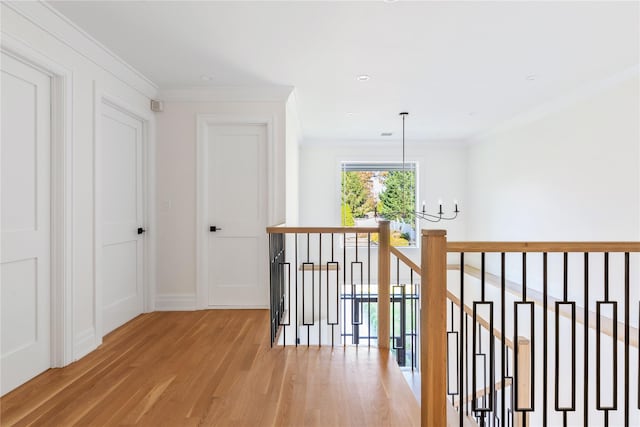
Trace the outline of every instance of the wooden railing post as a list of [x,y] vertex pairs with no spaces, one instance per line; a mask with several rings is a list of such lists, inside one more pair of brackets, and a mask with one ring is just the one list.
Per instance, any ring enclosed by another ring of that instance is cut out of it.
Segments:
[[378,347],[388,349],[390,346],[390,222],[382,219],[379,223],[379,229],[378,268]]
[[446,230],[422,230],[421,269],[423,274],[421,283],[420,348],[421,378],[421,427],[441,427],[447,425],[447,390],[446,386],[447,382],[446,374],[447,370],[446,313],[447,283],[446,285],[447,253]]

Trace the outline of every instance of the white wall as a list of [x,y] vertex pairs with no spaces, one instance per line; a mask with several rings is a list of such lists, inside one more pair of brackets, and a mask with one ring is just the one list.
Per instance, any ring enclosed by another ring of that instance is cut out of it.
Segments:
[[69,101],[72,115],[66,137],[71,139],[73,164],[72,171],[72,181],[73,219],[72,223],[73,245],[72,270],[69,275],[73,288],[73,304],[72,325],[74,341],[73,359],[80,358],[101,343],[102,337],[96,335],[96,314],[94,304],[95,289],[94,284],[94,187],[94,84],[109,95],[138,110],[148,110],[150,98],[155,96],[156,88],[150,81],[88,36],[47,5],[39,2],[23,2],[9,3],[4,2],[0,5],[2,18],[2,46],[11,50],[16,48],[29,59],[32,54],[43,57],[61,69],[69,70],[72,97]]
[[598,92],[549,114],[473,141],[469,150],[468,194],[470,199],[469,239],[479,240],[640,240],[640,105],[638,71],[621,81],[613,81]]
[[285,177],[285,195],[286,203],[285,212],[286,222],[289,224],[297,224],[299,220],[299,146],[302,137],[299,120],[295,92],[293,92],[286,103],[286,147],[285,160],[286,164]]
[[215,96],[197,90],[184,92],[178,91],[164,92],[161,96],[166,100],[164,112],[157,115],[157,204],[158,208],[157,295],[157,309],[193,309],[196,305],[196,141],[197,137],[196,120],[198,114],[247,115],[266,115],[272,117],[275,150],[272,169],[268,173],[274,180],[272,194],[268,195],[269,223],[280,223],[285,221],[285,142],[286,116],[285,105],[288,94],[280,100],[260,102],[231,102],[226,100],[214,101]]

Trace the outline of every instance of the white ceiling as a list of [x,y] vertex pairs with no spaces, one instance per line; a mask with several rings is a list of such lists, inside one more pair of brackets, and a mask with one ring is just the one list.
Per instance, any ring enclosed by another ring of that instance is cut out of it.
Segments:
[[[397,113],[407,109],[411,114],[407,122],[408,139],[463,139],[490,129],[524,111],[640,63],[640,11],[639,2],[386,2],[382,1],[360,2],[153,2],[65,1],[52,3],[54,7],[164,89],[199,86],[258,86],[281,85],[295,87],[302,129],[306,139],[381,140],[380,132],[392,131],[398,138],[401,125]],[[372,78],[362,83],[355,78],[364,73]],[[201,75],[212,75],[212,81],[202,81]]]

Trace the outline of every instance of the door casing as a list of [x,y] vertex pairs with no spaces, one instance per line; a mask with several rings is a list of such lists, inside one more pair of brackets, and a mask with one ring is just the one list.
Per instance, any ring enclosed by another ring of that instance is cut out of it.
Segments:
[[73,92],[73,72],[11,35],[3,33],[0,46],[2,52],[49,75],[51,79],[51,218],[51,249],[50,253],[51,275],[50,309],[51,323],[51,367],[63,367],[73,362],[77,358],[74,353],[73,296],[73,213],[74,209],[73,192]]
[[106,104],[136,119],[141,121],[143,127],[142,136],[142,146],[143,156],[142,163],[143,190],[144,194],[143,205],[143,222],[141,226],[145,228],[143,268],[143,312],[155,311],[155,268],[156,258],[155,235],[156,231],[155,212],[155,177],[154,116],[152,112],[140,109],[104,91],[98,83],[94,81],[94,222],[94,317],[96,344],[101,344],[103,336],[103,311],[102,250],[103,240],[102,225],[102,169],[101,164],[102,142],[101,124],[102,116],[102,106]]

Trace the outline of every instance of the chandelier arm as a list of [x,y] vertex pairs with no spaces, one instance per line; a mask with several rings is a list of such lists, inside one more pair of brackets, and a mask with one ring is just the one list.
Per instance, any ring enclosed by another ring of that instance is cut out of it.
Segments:
[[441,219],[431,219],[427,217],[420,217],[421,220],[423,220],[434,223],[437,223],[441,221]]

